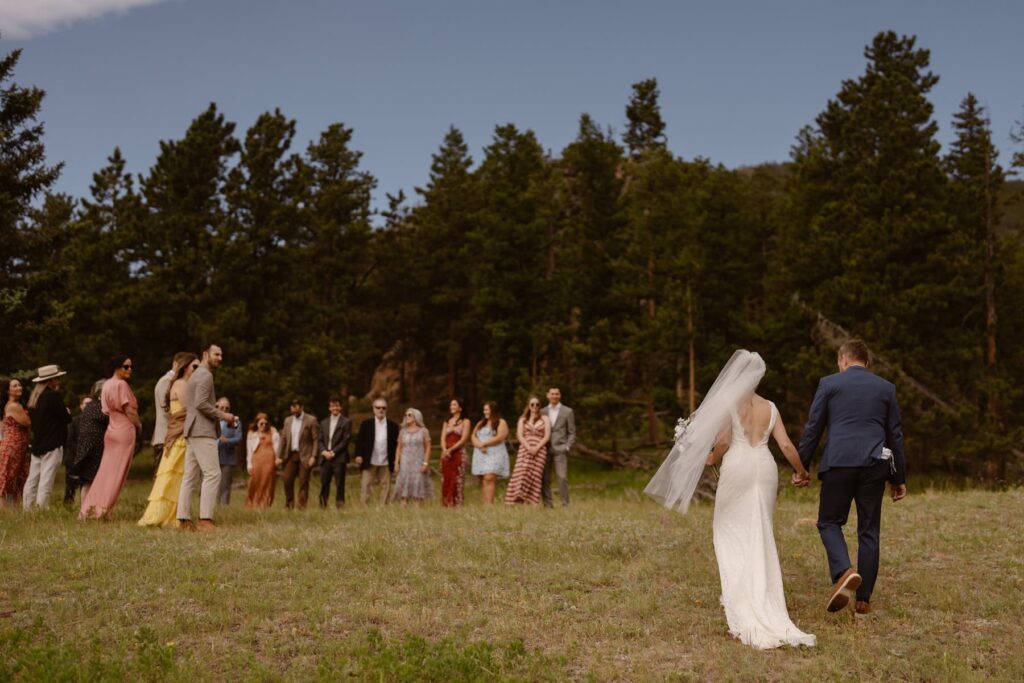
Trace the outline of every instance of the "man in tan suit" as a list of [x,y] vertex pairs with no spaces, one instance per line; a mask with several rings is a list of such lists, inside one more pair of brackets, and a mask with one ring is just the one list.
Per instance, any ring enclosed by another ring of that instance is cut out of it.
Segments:
[[[217,440],[221,420],[233,425],[237,424],[237,418],[230,413],[217,409],[213,375],[212,371],[222,364],[222,349],[216,345],[210,345],[202,350],[202,360],[188,381],[185,395],[186,413],[184,435],[188,444],[184,475],[178,499],[177,514],[182,530],[200,530],[207,531],[215,529],[213,513],[217,501],[220,473]],[[200,498],[200,520],[197,526],[191,519],[191,493],[202,478]]]
[[563,506],[569,506],[569,490],[567,476],[568,457],[575,443],[576,430],[574,410],[561,403],[561,393],[559,387],[550,387],[547,394],[549,405],[542,408],[541,414],[548,416],[551,424],[551,434],[542,482],[542,496],[544,507],[553,508],[553,495],[551,485],[552,472],[557,476],[560,497]]
[[279,458],[283,464],[283,475],[287,509],[292,509],[295,503],[294,496],[294,483],[297,475],[299,480],[298,509],[305,509],[308,500],[309,482],[310,474],[316,462],[320,437],[319,423],[313,415],[304,413],[302,401],[295,399],[290,405],[291,415],[285,419],[281,434]]

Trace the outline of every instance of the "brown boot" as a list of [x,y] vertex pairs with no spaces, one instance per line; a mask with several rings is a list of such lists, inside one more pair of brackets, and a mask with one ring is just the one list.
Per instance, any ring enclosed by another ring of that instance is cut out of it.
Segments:
[[832,593],[826,607],[827,611],[832,612],[838,611],[846,607],[849,603],[855,599],[855,591],[860,586],[862,579],[860,575],[851,567],[843,573],[835,583],[833,587]]
[[871,613],[871,607],[869,602],[861,600],[856,600],[855,611],[857,615],[867,615]]
[[216,531],[217,527],[213,521],[208,519],[201,519],[196,526],[196,530],[202,532],[209,532]]

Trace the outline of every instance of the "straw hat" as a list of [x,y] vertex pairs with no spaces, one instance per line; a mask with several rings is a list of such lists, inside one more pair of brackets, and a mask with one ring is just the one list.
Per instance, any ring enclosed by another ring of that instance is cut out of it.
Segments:
[[35,383],[45,382],[60,376],[67,374],[66,371],[61,371],[58,365],[49,365],[38,368],[38,376],[32,380]]

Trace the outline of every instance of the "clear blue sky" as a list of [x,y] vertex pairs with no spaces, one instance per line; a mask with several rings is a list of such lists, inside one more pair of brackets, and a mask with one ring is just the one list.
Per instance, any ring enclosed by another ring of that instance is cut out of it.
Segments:
[[[260,113],[278,107],[298,123],[297,147],[301,149],[330,123],[340,121],[355,129],[354,145],[365,153],[363,165],[379,179],[378,207],[384,194],[424,184],[432,153],[450,124],[462,129],[478,162],[496,124],[510,122],[535,131],[543,145],[557,154],[574,137],[582,111],[621,132],[630,84],[653,75],[659,80],[670,148],[683,157],[703,156],[730,167],[786,159],[796,132],[815,118],[843,81],[864,71],[863,48],[879,29],[915,34],[932,53],[932,69],[942,77],[932,96],[944,143],[950,136],[950,118],[968,89],[989,107],[996,140],[1007,159],[1011,124],[1024,116],[1024,2],[1013,0],[917,2],[896,0],[844,2],[822,0],[619,1],[373,0],[167,0],[2,40],[0,49],[25,48],[15,79],[47,90],[43,113],[49,159],[67,163],[57,189],[79,196],[86,194],[91,177],[115,146],[122,147],[131,170],[142,173],[154,162],[159,140],[180,137],[193,117],[213,101],[243,131]],[[19,3],[29,13],[32,0],[0,0],[0,12]]]

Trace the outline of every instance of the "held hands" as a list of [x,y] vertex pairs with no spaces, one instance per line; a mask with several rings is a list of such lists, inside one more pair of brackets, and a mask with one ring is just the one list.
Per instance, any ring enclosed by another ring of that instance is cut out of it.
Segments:
[[358,456],[355,458],[355,462],[356,464],[361,466],[363,462],[363,458]]
[[792,484],[796,487],[805,487],[810,485],[811,481],[809,473],[801,467],[801,471],[794,472],[791,479]]
[[890,490],[891,498],[894,503],[906,497],[907,493],[907,487],[905,483],[900,485],[890,484]]

